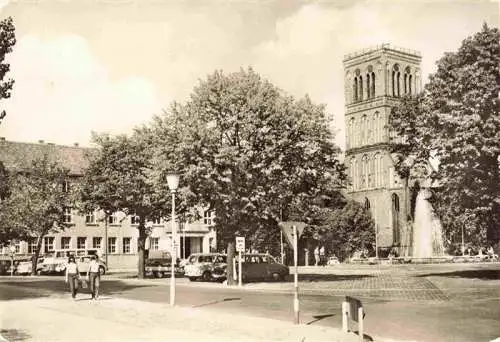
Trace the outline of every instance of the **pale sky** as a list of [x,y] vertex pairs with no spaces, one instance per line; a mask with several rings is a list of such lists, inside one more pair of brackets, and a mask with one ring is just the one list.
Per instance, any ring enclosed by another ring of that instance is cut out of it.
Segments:
[[249,0],[0,0],[0,18],[12,16],[16,25],[17,43],[9,59],[11,63],[10,75],[16,82],[11,99],[1,102],[0,107],[7,110],[7,116],[0,125],[0,136],[13,141],[36,142],[40,140],[69,145],[75,142],[88,147],[91,132],[129,133],[135,125],[145,123],[173,101],[184,101],[198,81],[218,68],[228,72],[251,66],[263,76],[290,94],[301,97],[308,93],[315,103],[325,103],[333,121],[332,125],[337,132],[336,142],[344,149],[344,130],[343,55],[357,50],[387,42],[393,45],[420,51],[423,57],[422,70],[425,77],[434,71],[435,61],[447,51],[456,51],[463,39],[481,29],[483,22],[499,27],[499,2],[475,0],[461,1],[369,1],[339,0],[335,1]]

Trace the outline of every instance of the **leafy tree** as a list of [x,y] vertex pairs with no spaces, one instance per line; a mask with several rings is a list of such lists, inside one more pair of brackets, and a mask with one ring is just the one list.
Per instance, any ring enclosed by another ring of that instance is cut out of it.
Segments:
[[323,233],[325,244],[330,252],[331,251],[342,260],[351,256],[353,252],[363,249],[374,250],[375,240],[375,225],[370,213],[362,205],[355,201],[349,200],[343,207],[335,209],[330,209],[326,214],[320,227]]
[[[15,33],[15,29],[12,18],[8,17],[0,22],[0,99],[5,99],[10,98],[12,87],[13,89],[14,80],[10,79],[4,81],[5,76],[9,72],[10,68],[10,63],[5,62],[5,58],[8,53],[12,52],[12,48],[16,42]],[[0,111],[0,123],[6,115],[6,111]]]
[[[240,235],[248,238],[268,224],[268,220],[279,220],[281,209],[286,208],[294,201],[307,202],[320,194],[327,184],[338,183],[345,179],[344,166],[336,159],[340,151],[333,143],[333,137],[326,124],[325,106],[313,104],[308,97],[296,100],[259,76],[251,69],[228,74],[218,71],[209,76],[195,88],[189,100],[184,105],[174,104],[163,119],[157,120],[153,127],[162,143],[157,145],[155,161],[158,174],[163,174],[172,169],[182,169],[185,199],[189,205],[203,205],[216,211],[215,223],[219,238],[227,243],[229,261],[233,258],[235,236]],[[228,268],[228,282],[232,282],[232,268]]]
[[63,187],[64,183],[68,178],[68,171],[50,160],[47,155],[42,158],[34,160],[30,168],[19,173],[13,174],[10,178],[10,195],[2,203],[0,226],[2,227],[1,231],[7,231],[13,238],[36,242],[36,247],[32,270],[34,275],[43,239],[46,235],[63,230],[67,227],[65,220],[65,211],[71,204],[71,195]]
[[135,215],[139,217],[138,227],[138,277],[143,279],[145,271],[145,247],[146,239],[150,231],[146,226],[146,222],[155,218],[159,217],[167,199],[157,198],[152,184],[148,179],[148,172],[150,160],[150,155],[148,145],[148,135],[137,132],[131,137],[121,135],[114,137],[107,135],[94,135],[93,140],[100,148],[91,156],[89,166],[85,172],[78,191],[77,201],[82,212],[88,212],[94,210],[101,210],[105,213],[106,217],[117,211],[121,211],[128,215]]
[[8,197],[9,193],[9,188],[8,184],[9,180],[9,175],[7,170],[2,162],[0,160],[0,202]]
[[478,244],[483,244],[486,240],[498,241],[500,237],[500,183],[499,174],[500,136],[499,95],[500,87],[500,34],[498,29],[484,25],[482,30],[474,35],[465,39],[457,52],[445,54],[437,63],[437,71],[432,75],[421,98],[404,101],[392,112],[390,121],[391,129],[400,134],[407,143],[405,146],[397,145],[396,151],[415,160],[424,160],[433,155],[439,162],[439,170],[431,175],[440,185],[436,210],[445,224],[445,229],[448,236],[458,236],[465,225],[468,236],[474,236]]

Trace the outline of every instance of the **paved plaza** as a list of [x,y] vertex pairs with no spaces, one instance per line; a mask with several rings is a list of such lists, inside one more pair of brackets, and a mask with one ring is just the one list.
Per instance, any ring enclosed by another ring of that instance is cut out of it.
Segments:
[[[481,264],[401,265],[340,265],[333,267],[300,267],[300,290],[301,326],[292,325],[291,295],[293,290],[292,276],[285,282],[255,283],[245,284],[242,288],[225,286],[219,283],[190,282],[186,279],[178,279],[177,309],[168,307],[168,279],[135,279],[132,274],[116,273],[103,277],[105,300],[95,303],[87,300],[89,294],[80,294],[77,302],[70,301],[61,277],[0,277],[1,320],[4,337],[14,334],[27,337],[19,340],[44,341],[44,334],[61,334],[61,341],[68,340],[63,328],[70,325],[75,332],[86,322],[103,327],[100,334],[89,333],[87,340],[128,341],[137,340],[160,341],[165,334],[179,341],[204,340],[235,340],[326,341],[349,341],[352,336],[341,334],[340,304],[344,296],[349,295],[362,300],[367,314],[365,324],[366,340],[429,341],[451,341],[455,342],[490,341],[500,336],[500,263]],[[57,333],[52,330],[51,320],[57,320]],[[113,331],[111,335],[102,331]],[[85,326],[80,333],[85,334]]]

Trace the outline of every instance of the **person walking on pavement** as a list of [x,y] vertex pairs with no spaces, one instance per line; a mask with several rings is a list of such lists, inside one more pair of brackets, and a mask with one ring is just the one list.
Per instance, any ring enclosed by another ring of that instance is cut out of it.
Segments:
[[317,247],[314,249],[315,265],[316,266],[318,266],[320,262],[320,257],[319,246],[315,246]]
[[88,271],[87,272],[87,279],[90,285],[91,297],[92,301],[98,299],[100,286],[100,274],[99,269],[100,265],[97,261],[97,256],[93,255],[90,262]]
[[320,264],[323,266],[325,266],[326,262],[326,258],[324,245],[323,247],[322,245],[319,251],[320,257]]
[[76,296],[78,291],[80,274],[79,275],[79,270],[77,264],[76,264],[74,256],[70,256],[68,262],[66,266],[66,275],[65,279],[66,283],[69,283],[70,291],[73,299],[76,299]]

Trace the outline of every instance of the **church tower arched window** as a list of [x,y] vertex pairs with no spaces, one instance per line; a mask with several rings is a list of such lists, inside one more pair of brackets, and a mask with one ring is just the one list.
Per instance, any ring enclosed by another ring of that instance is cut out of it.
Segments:
[[372,98],[375,98],[376,94],[375,93],[376,86],[375,88],[376,81],[375,78],[375,74],[373,71],[371,74],[372,78],[371,81],[371,85],[372,89],[371,94]]
[[365,197],[364,206],[366,210],[369,210],[371,206],[370,207],[370,202],[368,198]]

